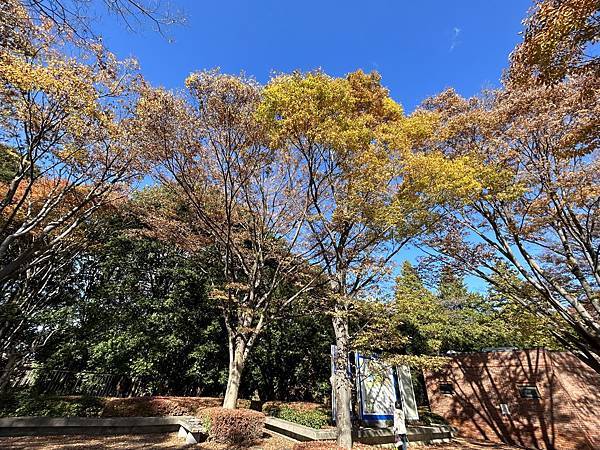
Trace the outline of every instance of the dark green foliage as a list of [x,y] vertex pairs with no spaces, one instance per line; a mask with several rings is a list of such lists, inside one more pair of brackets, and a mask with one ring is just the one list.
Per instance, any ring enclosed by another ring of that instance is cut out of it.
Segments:
[[[69,312],[63,319],[62,332],[54,335],[46,347],[37,353],[36,359],[44,369],[99,372],[113,375],[113,384],[123,375],[140,387],[134,394],[223,396],[227,373],[227,338],[219,308],[206,294],[206,271],[211,270],[217,263],[208,252],[200,257],[187,254],[176,247],[129,231],[122,231],[123,224],[118,222],[106,226],[112,232],[88,254],[79,259],[77,276],[82,287],[79,301],[70,306]],[[248,398],[258,389],[262,400],[322,400],[329,392],[331,327],[328,317],[322,314],[314,314],[307,304],[297,305],[286,316],[272,322],[259,339],[248,364],[242,385],[242,395]],[[94,238],[98,241],[103,240],[101,235]]]
[[193,260],[175,248],[147,238],[131,238],[123,233],[115,236],[99,247],[86,268],[90,277],[85,298],[74,307],[69,325],[45,360],[45,366],[75,370],[90,370],[125,375],[142,383],[145,393],[217,393],[222,386],[226,364],[226,340],[217,307],[207,298],[201,270],[203,262]]
[[305,409],[301,409],[295,408],[289,405],[281,404],[283,405],[272,406],[265,411],[268,415],[316,429],[320,429],[326,427],[330,422],[330,412],[326,411],[321,408]]
[[329,316],[313,311],[310,305],[299,303],[291,308],[286,316],[271,323],[269,327],[262,336],[250,357],[243,382],[244,392],[248,398],[257,390],[262,400],[301,401],[313,401],[322,402],[330,392],[330,346],[334,340]]
[[30,390],[23,390],[4,394],[0,398],[0,417],[38,416],[53,417],[99,417],[104,407],[103,399],[92,397],[60,397],[39,395],[35,392]]
[[4,145],[0,144],[0,183],[9,183],[17,172],[19,165],[19,155],[15,151],[8,147]]

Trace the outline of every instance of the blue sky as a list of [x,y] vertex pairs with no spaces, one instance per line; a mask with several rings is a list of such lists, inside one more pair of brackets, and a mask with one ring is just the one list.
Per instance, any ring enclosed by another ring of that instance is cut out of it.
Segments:
[[217,67],[228,73],[244,72],[265,83],[273,71],[307,70],[321,68],[331,75],[342,75],[359,68],[379,71],[392,96],[410,111],[425,98],[451,86],[464,95],[473,95],[485,87],[497,86],[510,52],[520,39],[521,22],[531,4],[531,0],[420,0],[306,1],[240,0],[170,0],[171,4],[182,9],[187,17],[187,23],[167,30],[174,43],[147,29],[132,34],[113,20],[103,20],[96,29],[104,36],[106,45],[121,57],[135,56],[140,62],[144,75],[154,84],[172,88],[181,87],[187,75],[194,70]]
[[[147,28],[134,34],[115,24],[114,17],[98,22],[95,28],[104,38],[105,44],[121,58],[136,57],[140,63],[143,74],[152,84],[181,89],[185,79],[191,71],[219,67],[226,73],[244,72],[265,83],[273,71],[284,72],[321,68],[331,75],[340,76],[357,69],[379,71],[393,98],[404,105],[408,113],[426,98],[451,86],[464,96],[474,95],[484,88],[498,86],[510,52],[520,40],[521,22],[531,5],[531,0],[426,0],[300,1],[170,0],[173,5],[182,9],[187,17],[185,25],[172,27],[167,31],[172,42]],[[399,256],[398,262],[407,259],[415,262],[420,253],[414,249],[408,249]],[[482,281],[468,279],[469,287],[478,290],[486,290]]]

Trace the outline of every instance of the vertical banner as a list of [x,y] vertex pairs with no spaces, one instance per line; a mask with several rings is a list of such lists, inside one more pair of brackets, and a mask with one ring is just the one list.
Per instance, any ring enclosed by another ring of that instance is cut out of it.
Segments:
[[399,391],[402,397],[403,404],[404,410],[405,408],[406,419],[411,420],[419,420],[418,407],[415,396],[410,367],[405,365],[395,367],[398,377],[398,381]]

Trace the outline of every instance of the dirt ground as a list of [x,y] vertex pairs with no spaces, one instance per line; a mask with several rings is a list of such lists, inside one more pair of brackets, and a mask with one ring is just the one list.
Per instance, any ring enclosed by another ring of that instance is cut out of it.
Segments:
[[[227,450],[226,446],[206,443],[195,445],[184,444],[177,434],[151,434],[147,435],[88,436],[74,435],[41,436],[31,437],[0,437],[0,449],[23,450],[75,450],[79,449],[92,450],[129,449],[135,450],[142,449],[165,449],[174,450],[185,449],[206,450]],[[413,447],[419,450],[516,450],[520,448],[494,443],[469,441],[458,439],[450,444],[422,446]],[[252,449],[259,450],[291,450],[294,443],[284,438],[271,436],[265,438]],[[362,449],[369,446],[361,446]]]
[[[135,450],[141,449],[156,450],[161,449],[175,450],[184,449],[205,450],[226,450],[228,446],[208,443],[193,445],[184,443],[182,439],[174,433],[169,434],[128,435],[98,436],[67,435],[24,437],[0,437],[0,449],[23,450],[61,450],[65,449],[74,450],[80,449],[93,450],[130,449]],[[279,437],[266,437],[256,444],[256,449],[269,450],[287,450],[293,448],[293,442]]]

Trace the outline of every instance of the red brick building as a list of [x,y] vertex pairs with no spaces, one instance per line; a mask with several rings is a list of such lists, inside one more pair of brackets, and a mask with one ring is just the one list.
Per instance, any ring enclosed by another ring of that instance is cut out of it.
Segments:
[[432,412],[439,414],[459,429],[459,434],[466,437],[499,441],[530,448],[565,450],[600,450],[600,376],[570,353],[548,351],[540,349],[521,351],[514,350],[454,355],[452,362],[442,371],[425,373],[426,386]]

